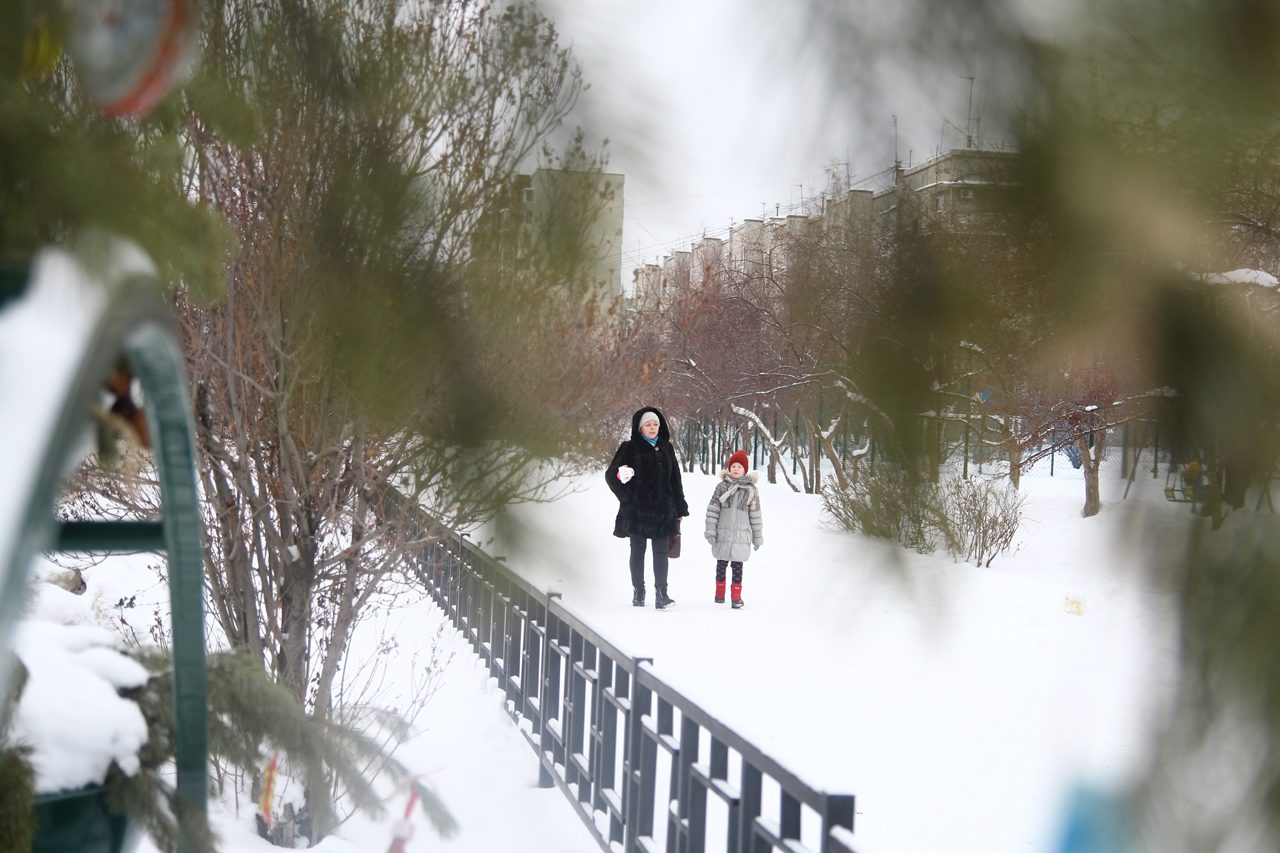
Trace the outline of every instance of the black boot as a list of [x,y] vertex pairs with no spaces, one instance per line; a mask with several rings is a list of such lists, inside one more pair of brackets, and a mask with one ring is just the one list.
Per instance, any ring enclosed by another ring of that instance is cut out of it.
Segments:
[[643,607],[645,603],[646,592],[644,586],[638,586],[633,588],[633,599],[632,604],[636,607]]
[[667,586],[664,584],[655,586],[656,593],[655,596],[655,608],[661,610],[665,609],[671,606],[676,602],[667,595]]

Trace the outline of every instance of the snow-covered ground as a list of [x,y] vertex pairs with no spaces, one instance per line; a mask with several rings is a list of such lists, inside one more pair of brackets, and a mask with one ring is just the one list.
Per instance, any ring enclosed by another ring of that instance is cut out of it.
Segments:
[[1133,534],[1140,522],[1146,537],[1189,522],[1186,504],[1167,504],[1148,474],[1121,504],[1124,481],[1104,481],[1104,498],[1112,499],[1099,517],[1082,519],[1083,487],[1079,472],[1060,464],[1051,480],[1045,469],[1028,472],[1026,514],[1014,553],[997,558],[989,569],[960,564],[941,554],[924,556],[826,528],[818,498],[762,483],[765,545],[745,566],[743,610],[713,603],[713,560],[701,536],[700,517],[716,480],[705,475],[685,475],[692,517],[686,521],[684,556],[671,563],[670,590],[678,605],[670,612],[631,608],[626,543],[610,536],[616,504],[599,475],[585,480],[579,491],[550,505],[523,506],[510,514],[523,530],[490,534],[489,546],[540,588],[561,592],[564,605],[627,653],[651,657],[660,676],[819,789],[857,796],[855,835],[860,853],[945,850],[1055,851],[1075,791],[1117,791],[1143,767],[1162,708],[1174,685],[1177,635],[1171,605],[1144,582],[1149,552]]
[[[477,537],[538,587],[562,593],[564,605],[627,653],[652,657],[656,673],[817,788],[857,795],[855,835],[860,853],[946,850],[1057,851],[1068,806],[1075,791],[1118,791],[1141,769],[1175,676],[1176,629],[1171,605],[1145,583],[1146,537],[1170,534],[1192,519],[1185,504],[1167,504],[1150,478],[1140,478],[1130,499],[1120,502],[1124,481],[1104,480],[1104,513],[1090,520],[1078,517],[1084,491],[1077,472],[1060,464],[1053,478],[1034,470],[1016,551],[981,569],[941,555],[922,556],[828,528],[818,498],[762,483],[765,545],[746,565],[743,610],[712,603],[713,562],[700,533],[699,520],[715,480],[699,474],[684,477],[693,517],[686,521],[685,554],[671,563],[670,590],[678,605],[668,613],[631,607],[626,543],[610,536],[616,504],[599,475],[582,478],[568,494],[551,503],[521,506]],[[454,837],[438,840],[420,816],[410,849],[580,851],[598,849],[557,789],[538,789],[536,760],[468,646],[454,633],[445,633],[443,679],[398,757],[436,789],[461,824]],[[77,599],[59,590],[42,593],[41,609],[73,622],[112,620],[114,602],[135,587],[143,615],[165,598],[150,572],[109,572],[106,565],[87,572],[89,592]],[[398,641],[391,686],[421,671],[444,617],[433,604],[407,595],[358,641],[368,655],[386,635]],[[387,850],[395,814],[380,820],[354,817],[320,847],[332,853]],[[221,806],[214,815],[227,851],[276,850],[254,836],[251,806],[236,814]]]
[[[441,796],[459,827],[448,839],[439,839],[419,812],[413,817],[414,837],[407,850],[439,849],[462,853],[516,850],[581,853],[598,849],[557,789],[538,789],[536,756],[503,709],[501,695],[491,688],[487,670],[431,600],[404,594],[394,609],[382,611],[365,624],[353,643],[352,664],[376,657],[389,664],[375,700],[394,707],[416,692],[414,683],[430,677],[435,692],[415,721],[415,733],[395,755]],[[167,589],[148,565],[158,563],[156,556],[129,555],[109,558],[85,572],[86,590],[78,596],[53,583],[37,583],[29,616],[18,631],[16,650],[32,672],[14,721],[14,735],[37,746],[32,758],[41,791],[78,787],[101,778],[112,759],[127,770],[137,766],[136,751],[147,731],[135,704],[115,695],[112,687],[137,684],[140,667],[114,650],[145,634],[153,620],[167,621]],[[316,849],[329,853],[381,853],[387,849],[408,797],[408,791],[390,802],[388,815],[378,820],[358,814]],[[242,796],[239,803],[211,801],[211,816],[221,838],[223,853],[263,853],[280,850],[255,835],[254,804]],[[42,560],[36,574],[42,578],[66,577],[58,567]],[[283,787],[276,792],[283,799],[298,801],[298,794]],[[159,853],[155,845],[143,838],[139,853]],[[386,654],[388,637],[400,644]]]
[[[453,853],[486,853],[521,850],[554,853],[595,853],[598,849],[578,817],[569,808],[558,789],[538,789],[536,756],[502,707],[501,695],[490,686],[487,672],[458,633],[446,633],[441,649],[445,662],[437,691],[416,722],[417,734],[402,745],[396,755],[439,794],[459,825],[454,836],[439,838],[420,813],[415,813],[408,851],[444,850]],[[389,813],[380,820],[358,815],[347,821],[338,832],[314,849],[327,853],[382,853],[388,849],[408,798],[407,792],[389,803]],[[386,627],[402,640],[400,678],[408,680],[416,640],[425,653],[439,627],[448,622],[433,603],[421,602],[390,614]],[[252,804],[243,802],[238,814],[227,804],[211,804],[214,822],[222,840],[221,853],[269,853],[280,850],[256,836]],[[154,845],[144,840],[137,853],[160,853]],[[380,634],[383,626],[370,626]]]

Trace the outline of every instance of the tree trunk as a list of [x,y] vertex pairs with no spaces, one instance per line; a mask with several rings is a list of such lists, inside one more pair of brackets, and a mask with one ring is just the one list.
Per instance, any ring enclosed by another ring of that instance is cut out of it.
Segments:
[[819,493],[821,489],[821,461],[824,441],[820,433],[815,429],[811,431],[809,454],[811,471],[810,477],[811,493]]
[[943,439],[942,430],[943,420],[941,414],[941,407],[938,405],[937,412],[933,418],[925,418],[927,425],[922,431],[923,439],[927,444],[925,456],[927,460],[929,481],[934,484],[939,483],[942,458],[941,448]]
[[1021,460],[1021,449],[1016,441],[1011,440],[1006,444],[1009,464],[1009,475],[1010,483],[1014,489],[1020,488]]
[[[809,467],[807,459],[801,460],[799,456],[801,445],[797,435],[799,425],[799,421],[793,423],[789,442],[793,463],[793,470],[798,473],[801,479],[801,485],[804,493],[809,494],[813,492],[809,479]],[[795,487],[788,477],[788,483]]]
[[1009,466],[1009,477],[1011,485],[1015,489],[1020,488],[1021,464],[1022,449],[1016,438],[1013,419],[1009,418],[1004,427],[1004,440]]
[[278,674],[281,682],[297,700],[305,708],[308,680],[307,642],[310,635],[313,594],[314,566],[305,554],[297,559],[283,560],[280,587],[281,629],[280,659]]
[[[1100,513],[1101,505],[1099,479],[1099,470],[1106,444],[1106,432],[1104,427],[1089,433],[1083,433],[1077,436],[1076,443],[1081,459],[1085,483],[1085,502],[1082,512],[1082,517],[1091,517]],[[1094,436],[1094,446],[1090,449],[1088,441],[1090,435]]]
[[822,449],[831,463],[831,467],[835,478],[839,487],[843,490],[847,490],[850,484],[849,478],[844,470],[844,466],[838,454],[836,453],[833,440],[829,437],[822,441]]
[[[835,440],[836,430],[839,424],[839,417],[829,425],[825,432],[814,429],[813,433],[819,444],[818,450],[825,456],[831,464],[831,469],[840,489],[847,490],[851,484],[844,468],[844,464],[835,448]],[[822,489],[820,480],[817,484],[818,490]]]

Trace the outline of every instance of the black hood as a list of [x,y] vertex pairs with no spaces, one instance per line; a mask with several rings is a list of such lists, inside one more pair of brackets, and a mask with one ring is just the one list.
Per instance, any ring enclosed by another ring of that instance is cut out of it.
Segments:
[[652,411],[658,416],[659,422],[659,427],[658,438],[669,443],[671,439],[667,421],[663,414],[658,408],[651,406],[646,406],[636,411],[632,417],[632,422],[631,439],[637,441],[644,439],[640,432],[639,425],[641,415],[647,411]]

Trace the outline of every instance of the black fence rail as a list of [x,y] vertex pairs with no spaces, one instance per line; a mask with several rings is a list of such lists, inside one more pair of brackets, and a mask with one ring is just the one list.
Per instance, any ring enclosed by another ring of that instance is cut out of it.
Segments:
[[419,573],[430,594],[469,641],[505,694],[506,708],[540,758],[540,785],[560,787],[603,850],[630,853],[702,853],[706,851],[749,853],[782,850],[792,853],[853,853],[854,797],[814,789],[662,680],[655,673],[650,659],[625,655],[564,607],[557,594],[540,592],[460,535],[449,533],[434,539],[424,550]]

